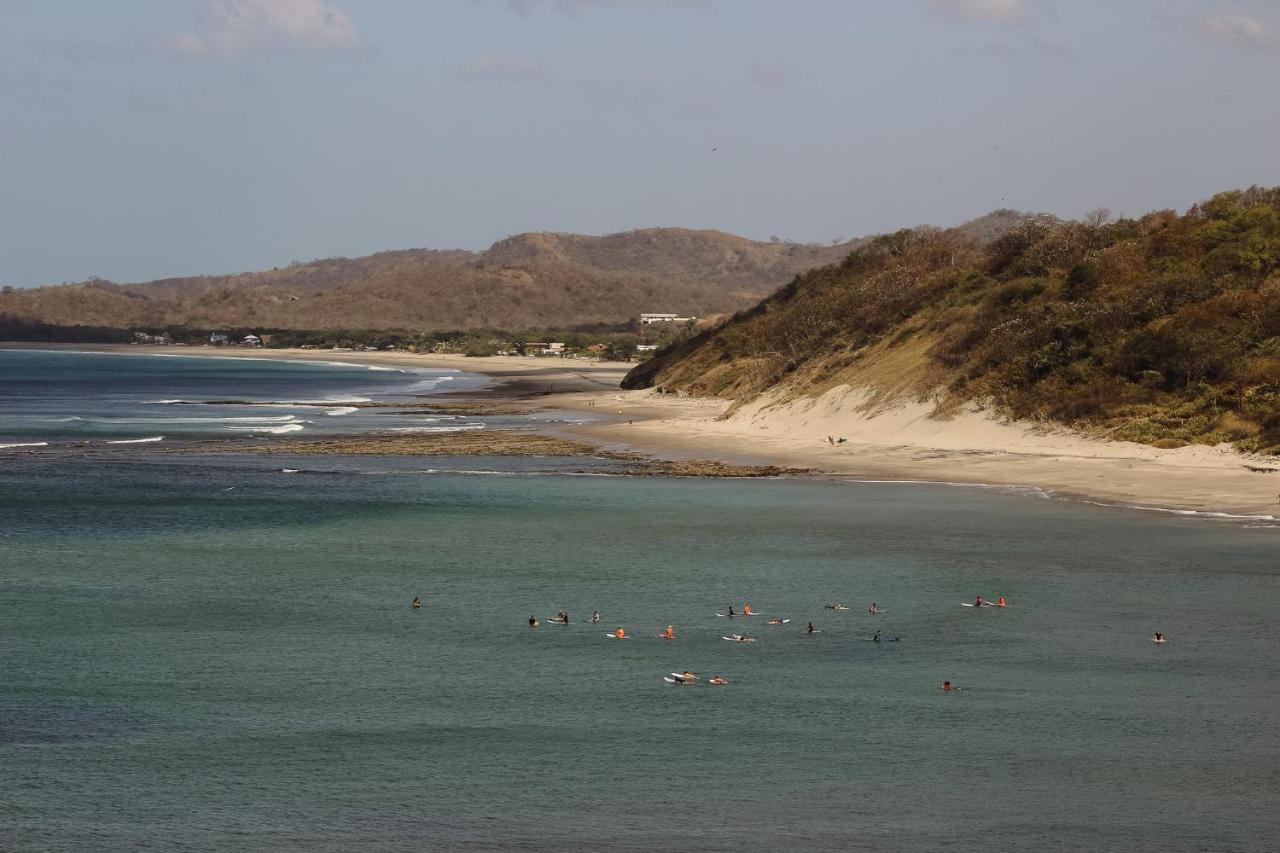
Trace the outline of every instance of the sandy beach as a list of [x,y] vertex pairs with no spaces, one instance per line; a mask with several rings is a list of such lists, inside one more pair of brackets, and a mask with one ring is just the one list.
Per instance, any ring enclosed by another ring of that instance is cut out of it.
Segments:
[[1195,446],[1166,450],[1139,444],[1090,438],[1066,429],[1041,429],[1031,425],[1006,422],[982,412],[969,411],[947,420],[931,417],[931,404],[901,401],[886,408],[868,409],[866,393],[839,387],[820,398],[782,404],[766,399],[743,407],[721,420],[730,403],[721,400],[679,399],[649,391],[613,393],[579,401],[563,401],[559,404],[607,406],[626,421],[580,427],[578,431],[597,440],[656,453],[680,454],[812,469],[857,479],[911,480],[1032,487],[1109,504],[1177,511],[1252,516],[1280,516],[1280,461],[1244,455],[1225,445],[1218,447]]
[[1280,516],[1280,460],[1243,455],[1228,446],[1169,449],[1090,438],[1069,430],[1006,422],[979,411],[968,411],[946,420],[932,417],[930,404],[908,401],[872,406],[868,395],[856,389],[836,388],[820,398],[786,402],[763,399],[723,417],[730,402],[618,389],[618,383],[632,364],[538,357],[471,358],[455,355],[286,349],[252,350],[203,347],[67,346],[4,344],[5,348],[57,349],[218,357],[280,358],[459,370],[486,374],[493,382],[468,396],[498,399],[536,397],[540,406],[592,412],[604,421],[560,430],[563,434],[616,450],[633,450],[668,459],[706,459],[734,464],[813,469],[832,476],[866,480],[911,480],[1036,488],[1103,503],[1174,511],[1249,516]]

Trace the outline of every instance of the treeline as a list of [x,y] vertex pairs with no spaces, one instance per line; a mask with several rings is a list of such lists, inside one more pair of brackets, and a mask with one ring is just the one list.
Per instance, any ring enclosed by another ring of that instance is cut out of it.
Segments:
[[0,315],[0,341],[66,343],[125,343],[131,341],[133,336],[130,330],[100,326],[86,326],[82,325],[66,326],[52,324],[4,315]]
[[250,327],[197,328],[172,325],[120,328],[89,326],[60,326],[0,315],[0,340],[19,341],[89,343],[164,343],[194,345],[208,345],[214,335],[225,336],[227,345],[236,345],[252,334],[260,338],[265,348],[306,348],[393,349],[415,352],[444,352],[475,356],[490,356],[505,352],[521,352],[528,343],[563,343],[568,350],[616,360],[625,360],[637,356],[637,347],[645,345],[663,347],[687,338],[693,333],[688,325],[663,324],[641,327],[635,322],[612,324],[587,324],[568,329],[530,329],[517,331],[498,329],[435,331],[419,332],[369,329],[303,330]]
[[1223,193],[1181,215],[1169,210],[1112,222],[1102,213],[1080,223],[1035,216],[985,245],[954,231],[915,229],[884,236],[851,253],[843,263],[800,275],[779,293],[720,327],[669,349],[627,376],[628,388],[658,384],[747,399],[783,383],[816,392],[885,354],[919,351],[914,384],[949,403],[980,399],[1018,418],[1056,421],[1101,431],[1112,437],[1168,446],[1229,441],[1246,450],[1280,452],[1280,187]]

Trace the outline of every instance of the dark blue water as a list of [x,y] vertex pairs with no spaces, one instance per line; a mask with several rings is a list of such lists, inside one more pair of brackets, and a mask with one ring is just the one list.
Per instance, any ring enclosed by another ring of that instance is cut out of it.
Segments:
[[[479,387],[485,378],[457,371],[247,358],[173,357],[158,353],[118,354],[0,350],[0,444],[55,445],[78,441],[102,442],[162,438],[167,439],[321,434],[476,427],[478,419],[397,417],[385,411],[356,409],[343,403],[374,400],[412,400],[420,396]],[[253,400],[271,405],[199,405],[202,401]]]

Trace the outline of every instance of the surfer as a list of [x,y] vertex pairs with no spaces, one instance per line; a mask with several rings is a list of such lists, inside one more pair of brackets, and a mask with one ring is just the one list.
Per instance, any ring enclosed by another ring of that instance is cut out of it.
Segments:
[[562,624],[568,624],[569,620],[569,617],[566,611],[562,609],[559,612],[556,620]]
[[729,605],[727,616],[732,617],[736,616],[736,614],[733,605]]
[[529,627],[538,627],[539,621],[535,616],[531,615],[529,618]]
[[415,596],[412,601],[411,606],[412,608],[417,609],[421,608],[421,602],[419,597]]
[[882,630],[878,629],[872,639],[873,641],[878,643],[881,642]]
[[743,610],[743,616],[749,616],[753,614],[752,608],[749,603],[744,603]]
[[812,622],[808,622],[806,629],[806,634],[812,634],[815,632],[815,628]]
[[601,618],[600,614],[598,610],[593,610],[592,616],[590,621],[593,623],[598,623]]
[[872,601],[869,606],[868,611],[871,614],[877,614],[880,612],[876,602]]
[[674,629],[672,625],[668,625],[665,631],[660,635],[664,639],[671,640],[675,639]]
[[950,680],[944,681],[941,689],[944,691],[948,691],[959,690],[960,688],[952,685]]
[[982,598],[979,594],[975,599],[975,605],[973,606],[980,608],[985,606]]
[[614,633],[615,637],[621,639],[625,639],[626,635],[625,631],[623,627],[619,626],[616,629]]
[[767,624],[776,625],[784,624],[784,620],[779,617],[774,617],[769,619]]
[[719,675],[715,675],[709,679],[708,683],[714,685],[727,685],[729,682],[725,679]]
[[1162,632],[1156,631],[1154,635],[1154,642],[1159,643],[1164,643],[1164,638]]
[[1006,599],[1002,594],[998,599],[997,606],[1001,608],[1006,607]]

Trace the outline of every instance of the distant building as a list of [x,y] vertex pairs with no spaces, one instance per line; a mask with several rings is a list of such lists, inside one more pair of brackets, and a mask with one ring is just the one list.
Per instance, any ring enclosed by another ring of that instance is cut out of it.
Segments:
[[229,336],[224,333],[211,333],[209,339],[209,343],[215,345],[226,345],[229,341]]
[[696,321],[698,317],[682,317],[674,314],[662,313],[642,313],[640,316],[640,323],[642,326],[649,325],[656,323],[683,323]]
[[533,355],[537,356],[554,355],[564,355],[566,346],[563,342],[527,342],[522,345],[522,351],[524,355]]
[[244,337],[240,344],[245,346],[256,347],[262,346],[262,341],[260,337],[253,334],[251,334]]
[[609,347],[607,344],[601,343],[593,343],[587,347],[587,350],[592,353],[602,353],[608,351]]
[[652,352],[657,350],[659,346],[652,344],[639,344],[634,348],[638,352]]

